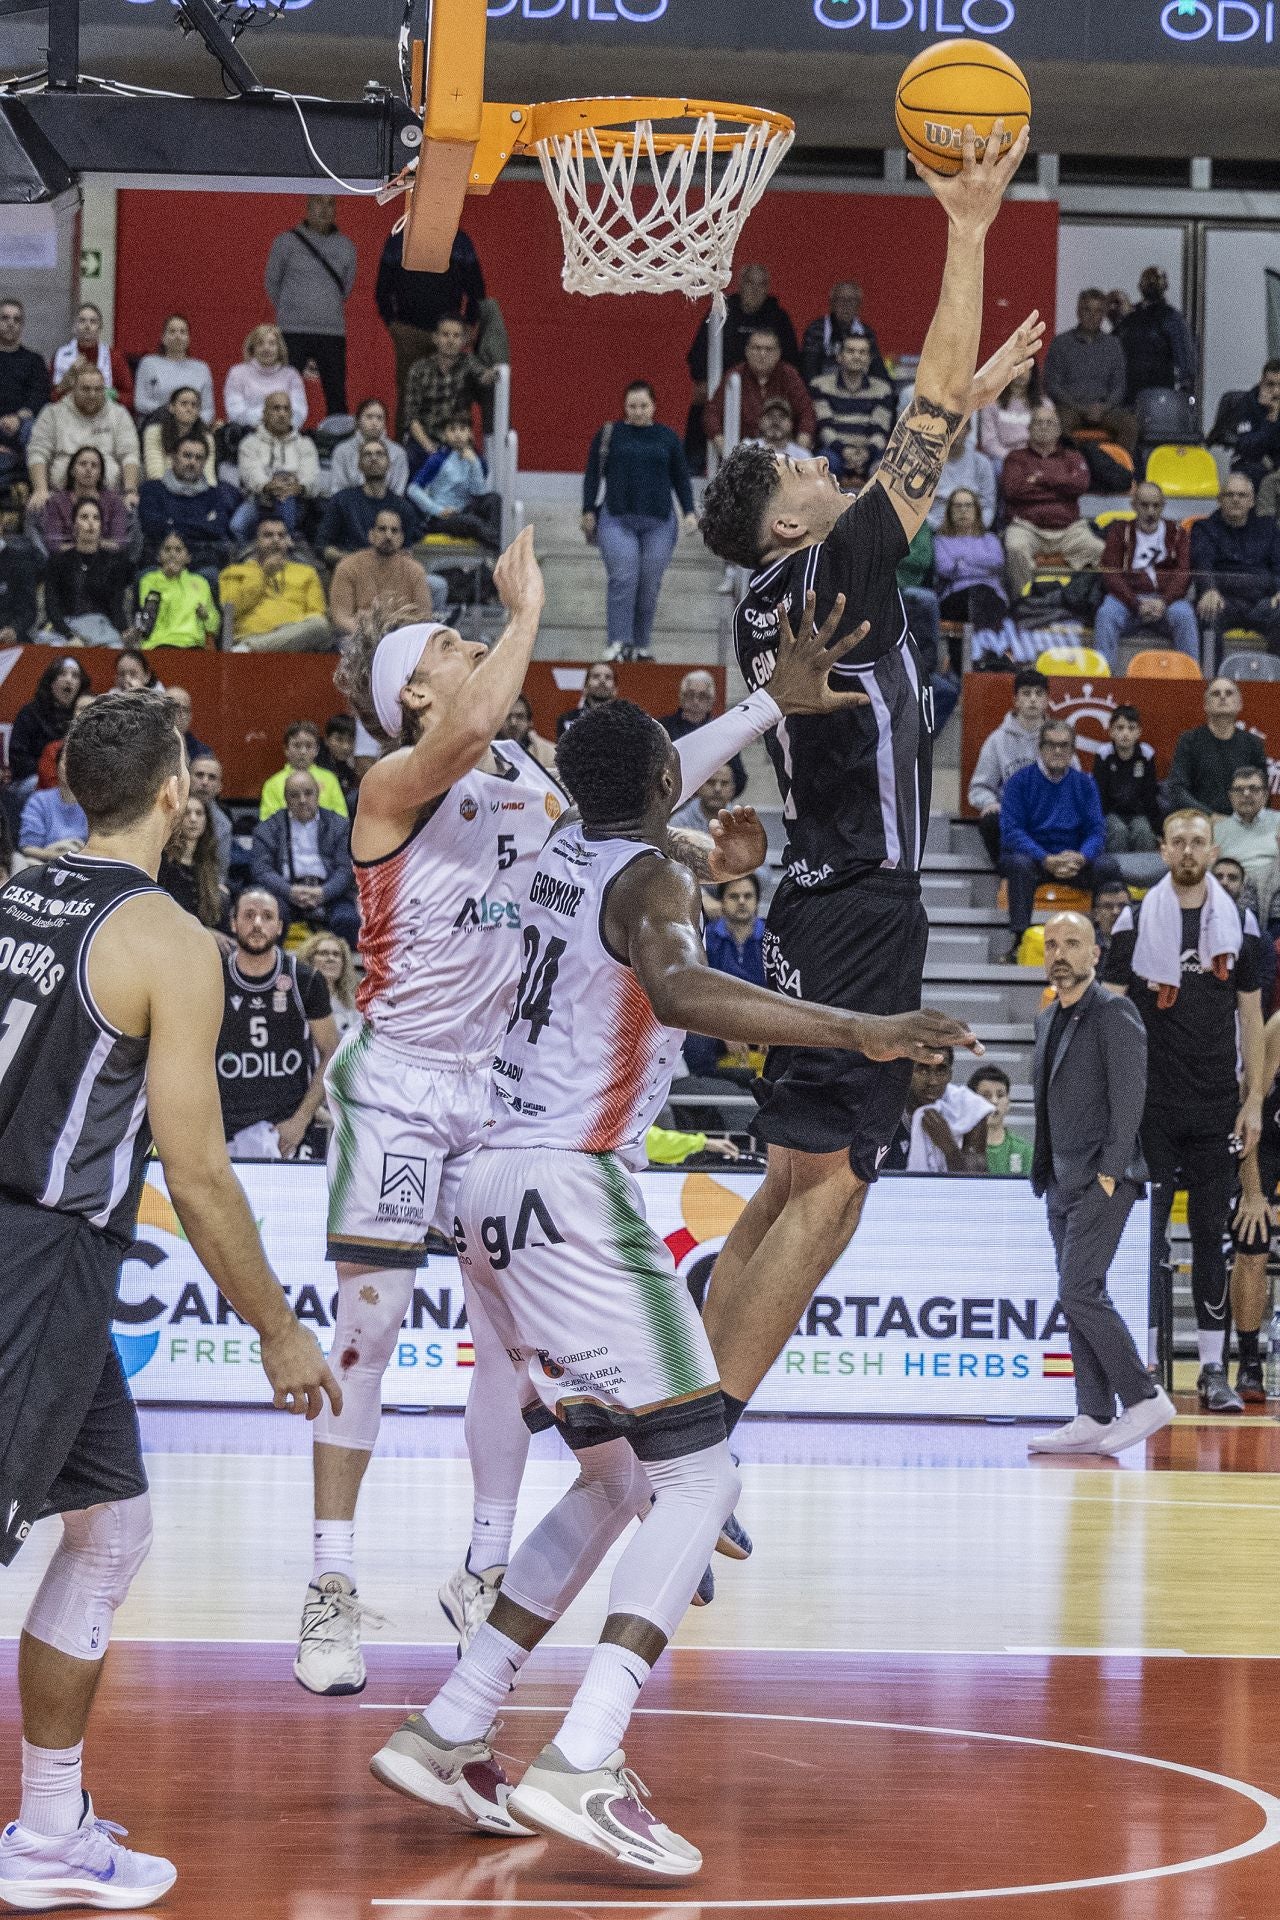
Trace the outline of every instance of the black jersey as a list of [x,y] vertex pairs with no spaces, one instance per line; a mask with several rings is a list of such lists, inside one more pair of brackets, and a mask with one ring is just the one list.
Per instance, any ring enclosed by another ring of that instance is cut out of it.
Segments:
[[839,885],[872,870],[888,869],[914,875],[921,866],[928,823],[932,774],[932,691],[910,633],[895,573],[910,544],[886,490],[873,482],[844,513],[826,540],[772,563],[753,575],[747,595],[734,613],[734,640],[738,664],[749,687],[764,685],[773,667],[778,605],[785,605],[794,628],[802,617],[806,593],[814,590],[819,624],[828,616],[838,593],[846,594],[845,633],[869,620],[870,634],[832,673],[833,685],[867,693],[871,703],[831,715],[793,716],[780,723],[768,740],[788,827],[787,873],[805,888]]
[[1148,1029],[1147,1110],[1193,1113],[1208,1107],[1229,1107],[1238,1101],[1237,1050],[1238,995],[1259,992],[1258,937],[1245,930],[1233,970],[1224,981],[1203,969],[1199,956],[1201,908],[1183,908],[1179,991],[1171,1007],[1161,1010],[1155,990],[1133,970],[1133,958],[1141,912],[1140,906],[1125,910],[1115,923],[1103,971],[1104,982],[1125,988]]
[[71,853],[47,865],[28,867],[0,888],[0,1189],[11,1199],[80,1217],[121,1245],[131,1244],[150,1135],[146,1117],[147,1038],[122,1035],[96,1008],[88,984],[88,956],[93,939],[106,920],[125,900],[160,890],[145,872],[129,863]]
[[331,1015],[329,992],[323,978],[277,947],[273,972],[256,980],[240,973],[233,955],[224,955],[224,1011],[217,1049],[217,1069],[225,1135],[228,1140],[241,1129],[260,1123],[278,1124],[296,1112],[310,1086],[316,1059],[308,1023]]

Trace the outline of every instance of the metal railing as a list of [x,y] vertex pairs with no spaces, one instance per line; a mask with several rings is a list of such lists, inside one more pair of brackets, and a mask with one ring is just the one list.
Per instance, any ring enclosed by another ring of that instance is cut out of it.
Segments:
[[514,538],[523,516],[516,495],[518,472],[518,435],[511,425],[511,369],[508,363],[499,363],[495,370],[494,401],[494,426],[489,442],[490,475],[492,488],[501,497],[501,540],[504,547]]

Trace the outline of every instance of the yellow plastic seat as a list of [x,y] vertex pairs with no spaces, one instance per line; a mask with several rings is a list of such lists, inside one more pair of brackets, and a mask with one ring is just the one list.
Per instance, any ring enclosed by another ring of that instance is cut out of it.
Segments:
[[1091,646],[1048,649],[1040,654],[1036,662],[1036,669],[1047,676],[1110,677],[1111,669],[1104,655]]
[[1131,508],[1125,509],[1106,509],[1095,516],[1092,524],[1099,529],[1104,530],[1114,522],[1123,521],[1133,521],[1136,517],[1135,511]]
[[1126,677],[1196,680],[1203,680],[1203,675],[1198,663],[1186,654],[1176,650],[1146,649],[1133,656],[1126,669]]
[[1208,449],[1200,446],[1164,444],[1153,449],[1147,461],[1146,480],[1160,486],[1168,497],[1200,499],[1218,499],[1220,491],[1220,481],[1216,462]]

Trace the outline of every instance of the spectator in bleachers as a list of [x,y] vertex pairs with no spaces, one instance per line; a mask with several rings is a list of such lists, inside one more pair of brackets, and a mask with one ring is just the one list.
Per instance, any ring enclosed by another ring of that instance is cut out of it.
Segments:
[[314,764],[315,768],[331,772],[337,780],[349,807],[357,795],[361,779],[361,770],[357,764],[356,749],[357,734],[355,717],[349,713],[336,713],[325,723],[324,736]]
[[[678,705],[676,713],[661,716],[660,722],[673,742],[677,742],[707,724],[714,717],[716,704],[716,685],[713,675],[705,669],[696,668],[689,671],[682,677],[678,691]],[[736,754],[728,763],[733,779],[733,799],[737,798],[745,789],[747,777],[741,756]]]
[[171,684],[166,690],[166,697],[173,713],[175,724],[183,736],[188,763],[209,754],[212,749],[193,732],[193,702],[189,691],[181,685]]
[[237,453],[239,484],[246,498],[231,516],[232,533],[241,540],[251,536],[261,514],[269,513],[283,520],[291,533],[302,532],[307,503],[320,497],[323,491],[316,443],[294,427],[288,393],[279,391],[266,396],[261,425],[242,438]]
[[140,453],[137,431],[127,410],[109,397],[101,371],[86,364],[76,368],[69,391],[60,399],[43,408],[34,422],[26,451],[31,483],[31,509],[37,513],[44,507],[52,490],[64,487],[71,460],[82,447],[96,447],[103,456],[105,484],[122,492],[127,509],[137,508]]
[[361,402],[355,414],[356,430],[334,448],[329,471],[330,494],[336,494],[347,488],[360,486],[359,456],[363,447],[370,442],[383,445],[389,464],[387,479],[392,494],[405,495],[409,480],[409,466],[405,449],[388,436],[386,410],[381,400],[370,398]]
[[522,692],[517,694],[509,710],[507,719],[496,738],[513,741],[545,768],[554,771],[556,764],[555,750],[552,744],[538,733],[533,723],[532,707],[526,695]]
[[624,394],[624,417],[607,423],[592,439],[584,477],[581,525],[585,538],[599,547],[607,578],[607,659],[651,659],[650,640],[662,582],[681,531],[673,501],[678,501],[686,532],[697,530],[692,489],[683,447],[674,431],[656,420],[656,396],[649,381],[632,381]]
[[487,294],[483,274],[473,243],[461,229],[453,242],[449,267],[444,273],[432,274],[406,270],[403,265],[403,234],[393,231],[383,248],[375,289],[375,304],[391,337],[395,354],[398,403],[398,427],[402,432],[406,423],[406,385],[410,366],[431,352],[435,330],[442,316],[459,317],[468,325],[476,321]]
[[1026,372],[1017,376],[994,403],[982,409],[979,415],[978,443],[980,450],[990,459],[998,481],[1007,453],[1027,446],[1031,415],[1042,399],[1039,366],[1033,361]]
[[1105,297],[1106,322],[1112,333],[1117,333],[1120,323],[1132,310],[1133,304],[1127,292],[1122,289],[1116,288],[1109,291]]
[[204,802],[214,833],[220,882],[225,885],[228,879],[233,831],[231,819],[219,803],[223,784],[223,771],[221,763],[214,755],[205,753],[190,762],[190,793]]
[[794,413],[790,402],[781,396],[766,403],[761,412],[758,437],[749,443],[769,446],[781,459],[803,459],[810,452],[794,438]]
[[432,352],[414,362],[409,370],[405,390],[406,444],[412,452],[414,446],[429,456],[444,446],[444,432],[448,422],[477,403],[496,378],[494,368],[485,368],[468,348],[467,331],[461,319],[444,316],[436,325]]
[[934,731],[939,733],[955,703],[946,704],[945,696],[939,694],[936,674],[942,652],[941,616],[938,593],[934,591],[935,545],[933,531],[927,520],[921,523],[896,571],[896,581],[916,644],[935,687]]
[[1230,425],[1232,440],[1232,470],[1245,473],[1257,488],[1261,487],[1264,477],[1280,465],[1280,359],[1272,358],[1264,364],[1257,387],[1244,398]]
[[1032,1142],[1006,1127],[1012,1088],[1010,1078],[1004,1069],[993,1063],[977,1067],[968,1080],[969,1090],[988,1103],[992,1110],[987,1119],[985,1157],[987,1174],[995,1176],[1030,1176],[1032,1161]]
[[265,782],[261,792],[259,818],[264,821],[285,807],[285,784],[293,771],[312,771],[317,781],[320,807],[346,817],[348,812],[343,786],[335,774],[318,763],[323,741],[321,728],[311,720],[299,720],[290,724],[284,733],[285,766]]
[[237,426],[255,428],[262,424],[267,401],[274,394],[284,392],[289,400],[293,427],[300,431],[307,419],[308,401],[302,377],[289,363],[286,343],[279,327],[263,323],[253,328],[245,340],[242,361],[230,369],[224,385],[224,409],[228,423]]
[[162,685],[145,653],[135,645],[130,644],[125,646],[116,657],[114,679],[115,691],[134,691],[141,690],[164,691]]
[[337,229],[335,197],[315,194],[307,199],[303,221],[274,239],[266,264],[264,284],[286,344],[289,362],[301,374],[313,362],[320,377],[327,415],[346,414],[346,305],[355,284],[358,255],[353,241]]
[[988,735],[982,746],[968,789],[968,803],[977,810],[979,830],[993,866],[1000,865],[1000,810],[1005,788],[1012,775],[1035,762],[1048,704],[1049,679],[1031,667],[1015,672],[1012,685],[1012,707],[998,728]]
[[1196,379],[1196,348],[1184,315],[1167,302],[1168,277],[1161,268],[1151,265],[1139,277],[1139,304],[1120,320],[1115,328],[1125,355],[1127,372],[1125,405],[1132,408],[1139,393],[1148,388],[1171,388],[1188,393],[1194,392]]
[[1100,952],[1098,971],[1102,970],[1114,926],[1121,913],[1133,903],[1128,887],[1121,878],[1100,881],[1093,890],[1090,914]]
[[356,1005],[356,975],[352,950],[345,939],[329,930],[313,933],[298,950],[299,961],[325,980],[329,990],[332,1016],[340,1039],[353,1028],[362,1024],[362,1017]]
[[613,665],[607,659],[592,664],[586,669],[582,693],[577,706],[558,717],[556,731],[557,742],[583,712],[608,703],[617,697],[616,677]]
[[1214,838],[1220,854],[1237,859],[1256,894],[1260,918],[1264,925],[1270,916],[1272,900],[1280,881],[1280,814],[1268,808],[1267,778],[1254,767],[1242,767],[1233,774],[1229,788],[1230,814],[1216,820]]
[[676,810],[671,817],[671,825],[677,829],[707,833],[721,810],[732,806],[735,798],[733,773],[729,766],[725,765],[715,770],[689,800]]
[[355,947],[360,926],[347,820],[320,806],[318,781],[314,769],[291,770],[284,784],[285,807],[260,820],[253,834],[252,867],[253,885],[270,891],[278,901],[285,923],[298,919],[315,930],[328,929]]
[[943,620],[967,622],[979,629],[999,629],[1007,613],[1008,598],[1004,575],[1004,552],[998,536],[985,528],[981,502],[971,488],[958,487],[950,494],[939,532],[934,540],[934,574]]
[[25,310],[22,301],[12,294],[0,298],[0,488],[22,474],[25,466],[25,449],[35,416],[49,400],[49,375],[42,356],[23,344]]
[[1211,816],[1224,816],[1231,811],[1230,788],[1235,772],[1246,767],[1258,771],[1265,785],[1269,776],[1265,740],[1239,722],[1243,701],[1238,685],[1221,675],[1210,682],[1204,692],[1205,723],[1178,736],[1168,778],[1168,796],[1171,809],[1199,808]]
[[[747,340],[753,331],[764,328],[775,333],[780,343],[784,360],[792,366],[800,366],[800,352],[792,319],[772,292],[769,268],[753,262],[739,269],[736,287],[725,297],[725,313],[722,325],[722,367],[727,370],[743,359]],[[698,327],[686,358],[697,403],[707,400],[708,350],[710,309]]]
[[0,536],[0,647],[8,647],[28,639],[38,618],[38,589],[41,573],[41,557],[31,541]]
[[1051,720],[1042,725],[1037,759],[1008,778],[1000,805],[1001,868],[1007,880],[1011,942],[1005,961],[1015,962],[1022,938],[1032,921],[1036,888],[1051,879],[1090,891],[1101,879],[1119,876],[1115,857],[1105,852],[1105,831],[1097,784],[1074,764],[1075,732],[1068,722]]
[[335,567],[345,554],[361,553],[367,546],[375,522],[385,511],[397,516],[405,539],[413,540],[421,536],[422,520],[417,508],[403,496],[394,494],[390,486],[390,461],[380,438],[367,440],[358,452],[360,483],[333,493],[324,505],[316,541],[326,563]]
[[937,1173],[986,1173],[986,1146],[991,1104],[969,1089],[950,1082],[955,1057],[952,1048],[944,1048],[941,1061],[930,1064],[916,1063],[912,1072],[904,1113],[883,1164],[887,1169]]
[[74,515],[81,501],[90,498],[98,504],[102,528],[102,545],[109,550],[124,550],[130,543],[130,517],[120,493],[103,485],[104,465],[103,453],[97,446],[86,446],[74,454],[68,466],[65,486],[50,493],[43,507],[30,515],[30,530],[47,553],[51,554],[71,546],[74,540]]
[[231,563],[219,574],[219,592],[223,606],[231,609],[233,617],[233,650],[247,652],[270,651],[326,650],[332,646],[333,634],[327,616],[324,590],[315,567],[290,557],[290,533],[282,517],[265,513],[258,522],[253,553],[241,561]]
[[1097,567],[1104,545],[1080,513],[1079,502],[1090,486],[1088,467],[1079,451],[1062,444],[1060,419],[1052,402],[1044,402],[1031,416],[1028,447],[1008,454],[1001,476],[1001,489],[1010,517],[1004,536],[1009,584],[1015,601],[1033,579],[1042,554],[1059,553],[1073,571]]
[[137,587],[138,610],[132,632],[143,647],[170,647],[203,648],[216,643],[223,623],[207,577],[191,569],[191,555],[180,533],[168,532],[159,544],[158,565],[142,574]]
[[425,518],[427,534],[443,534],[452,539],[476,541],[496,554],[501,546],[502,497],[491,488],[488,472],[475,446],[471,415],[462,411],[446,424],[444,431],[445,458],[425,485],[410,484],[408,496],[412,506]]
[[88,837],[88,823],[85,815],[65,781],[65,745],[57,756],[57,786],[34,790],[23,805],[18,841],[20,851],[27,860],[46,861],[57,859],[63,853],[80,851]]
[[[765,924],[759,913],[761,888],[757,875],[751,874],[720,886],[717,891],[720,914],[709,921],[704,932],[708,965],[749,984],[765,986],[763,951]],[[714,1076],[727,1046],[731,1054],[735,1046],[718,1039],[698,1034],[686,1035],[684,1057],[691,1075]],[[747,1049],[742,1049],[744,1066]]]
[[1222,488],[1218,510],[1196,521],[1191,532],[1190,563],[1197,594],[1196,609],[1211,659],[1215,655],[1220,636],[1235,626],[1259,632],[1269,648],[1280,644],[1280,522],[1256,512],[1254,483],[1243,472],[1230,474]]
[[191,337],[189,323],[183,315],[173,314],[165,321],[158,352],[143,356],[138,365],[134,381],[134,409],[136,417],[145,421],[168,405],[174,394],[185,388],[196,391],[199,404],[199,417],[208,426],[212,426],[215,416],[214,394],[211,371],[206,361],[190,356]]
[[[57,786],[57,764],[62,745],[61,740],[49,742],[41,754],[36,783],[37,790],[51,789]],[[77,697],[72,717],[74,721],[88,706],[92,705],[99,696],[86,691]]]
[[341,637],[353,633],[362,614],[378,612],[394,618],[396,624],[429,620],[433,612],[430,584],[422,566],[404,551],[404,529],[400,506],[389,502],[378,510],[361,551],[344,555],[335,567],[330,584],[329,613],[334,629]]
[[237,495],[225,482],[208,480],[204,442],[194,435],[181,437],[175,446],[171,460],[160,479],[145,479],[140,490],[138,515],[146,554],[159,559],[163,541],[171,532],[179,535],[196,569],[213,574],[231,558],[231,524],[237,509]]
[[[793,409],[796,439],[806,448],[812,448],[817,425],[808,390],[796,369],[783,360],[779,338],[772,329],[758,328],[748,336],[742,361],[726,368],[726,373],[737,372],[741,378],[741,438],[759,438],[762,409],[771,399],[786,398]],[[704,407],[704,425],[707,436],[719,450],[723,448],[725,381]]]
[[87,672],[74,657],[53,658],[42,672],[31,699],[18,708],[8,742],[8,764],[12,796],[16,802],[35,790],[40,759],[48,743],[64,739],[70,728],[78,699],[93,690]]
[[1044,370],[1044,391],[1057,409],[1063,432],[1069,435],[1081,428],[1100,429],[1131,453],[1136,445],[1136,417],[1125,408],[1127,368],[1124,350],[1115,335],[1104,331],[1105,295],[1100,289],[1088,288],[1078,294],[1076,326],[1057,335],[1049,347]]
[[1108,722],[1108,743],[1095,749],[1093,772],[1104,818],[1106,850],[1111,853],[1155,852],[1159,849],[1161,820],[1154,749],[1141,739],[1141,719],[1138,709],[1129,703],[1115,707]]
[[200,396],[196,388],[184,384],[175,389],[157,415],[143,426],[141,437],[142,469],[146,480],[160,480],[167,471],[180,440],[196,438],[204,450],[203,466],[207,484],[212,487],[217,481],[214,435],[200,416]]
[[943,527],[948,503],[953,493],[962,488],[971,492],[978,501],[984,526],[994,525],[997,493],[995,472],[990,459],[975,445],[971,421],[966,421],[955,434],[927,518],[935,534]]
[[883,453],[895,420],[895,396],[893,386],[871,373],[871,343],[865,336],[849,333],[839,346],[836,369],[816,377],[809,386],[817,429],[817,450],[827,455],[837,473],[844,479],[863,481],[871,476]]
[[1176,648],[1198,661],[1201,647],[1195,611],[1186,597],[1190,582],[1190,535],[1185,527],[1164,515],[1165,495],[1156,483],[1144,479],[1134,489],[1135,518],[1113,520],[1106,530],[1101,565],[1105,595],[1094,619],[1093,645],[1105,656],[1113,672],[1118,670],[1120,641],[1137,635],[1144,640],[1170,638]]
[[158,876],[159,885],[183,908],[209,929],[223,925],[226,908],[226,894],[220,873],[218,845],[212,815],[203,798],[193,792],[188,797],[186,808],[162,856]]
[[50,556],[45,577],[45,629],[50,640],[67,639],[93,645],[120,646],[127,621],[126,599],[132,578],[131,565],[123,553],[103,547],[100,509],[96,500],[85,498],[75,509],[72,546]]
[[75,317],[73,337],[56,350],[51,364],[52,388],[56,398],[69,388],[74,370],[81,361],[97,369],[112,399],[128,406],[132,397],[128,363],[123,353],[114,354],[103,338],[104,322],[101,310],[94,302],[81,302]]
[[801,346],[800,369],[807,383],[835,369],[840,346],[849,335],[866,338],[870,348],[870,371],[875,378],[893,384],[873,330],[861,317],[863,294],[859,284],[852,280],[844,280],[832,286],[827,313],[813,320],[806,328]]

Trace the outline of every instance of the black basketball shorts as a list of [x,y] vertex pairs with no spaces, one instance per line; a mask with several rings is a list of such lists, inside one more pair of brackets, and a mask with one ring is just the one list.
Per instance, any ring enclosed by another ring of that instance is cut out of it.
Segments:
[[110,1333],[122,1250],[82,1219],[0,1196],[0,1245],[9,1250],[0,1271],[0,1564],[10,1564],[37,1518],[136,1496],[148,1490],[136,1413]]
[[[915,876],[886,872],[872,874],[831,890],[808,890],[784,877],[768,913],[764,950],[767,985],[794,997],[867,1014],[890,1014],[919,1010],[929,926]],[[850,1051],[771,1046],[767,1056],[753,1131],[766,1143],[811,1154],[848,1150],[853,1170],[865,1182],[874,1180],[905,1106],[912,1070],[911,1061],[874,1062]]]

